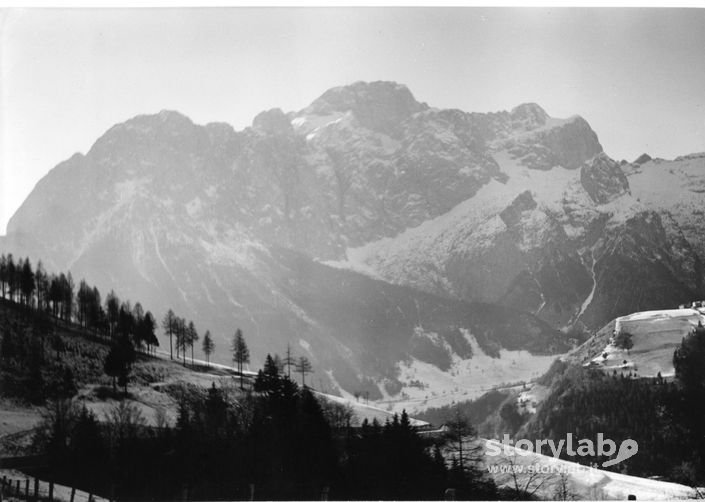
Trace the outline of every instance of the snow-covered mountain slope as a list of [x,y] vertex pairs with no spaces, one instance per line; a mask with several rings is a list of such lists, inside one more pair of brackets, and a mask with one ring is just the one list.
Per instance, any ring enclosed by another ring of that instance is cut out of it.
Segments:
[[[601,369],[610,373],[614,371],[639,377],[655,377],[660,373],[663,378],[674,377],[673,355],[675,350],[681,343],[684,337],[692,332],[699,323],[705,323],[705,307],[672,309],[638,312],[620,317],[611,322],[583,346],[571,353],[570,359],[585,366]],[[626,350],[614,345],[614,334],[624,332],[632,335],[633,348]]]
[[[406,87],[392,82],[358,83],[329,90],[303,110],[287,114],[276,108],[259,114],[248,129],[238,132],[222,122],[200,126],[176,112],[142,115],[110,128],[85,155],[77,154],[53,169],[37,186],[11,220],[0,249],[42,260],[53,270],[65,269],[121,296],[140,300],[160,316],[169,306],[219,335],[216,359],[228,362],[227,339],[238,325],[246,331],[256,361],[268,352],[283,352],[287,342],[311,356],[321,369],[316,376],[351,392],[371,388],[378,397],[399,394],[404,386],[402,364],[431,363],[442,372],[460,370],[473,352],[464,330],[491,359],[507,351],[527,351],[535,356],[566,351],[570,346],[554,328],[578,319],[591,327],[631,311],[693,298],[703,289],[702,240],[696,235],[697,219],[686,214],[701,198],[699,178],[705,157],[691,157],[670,164],[652,160],[621,167],[605,155],[595,133],[583,118],[553,119],[536,104],[523,104],[510,111],[485,114],[436,109],[417,101]],[[668,204],[669,196],[657,190],[660,168],[693,192],[689,204]],[[346,267],[353,262],[351,273],[324,264]],[[537,313],[553,327],[525,312]],[[467,374],[453,380],[464,386]]]
[[450,367],[445,371],[433,364],[414,358],[399,364],[399,379],[403,385],[401,392],[394,396],[385,396],[378,404],[392,411],[399,412],[406,410],[411,413],[419,412],[431,407],[440,407],[458,402],[476,399],[490,390],[515,385],[520,382],[527,382],[539,377],[548,370],[555,357],[550,355],[536,355],[524,350],[510,350],[502,349],[498,357],[490,357],[478,345],[474,338],[464,333],[473,350],[473,358],[466,359],[453,355]]
[[[416,144],[438,126],[420,117],[434,111],[416,102],[404,86],[377,83],[359,84],[327,93],[298,115],[272,110],[256,116],[252,127],[238,133],[226,124],[197,125],[180,113],[167,111],[136,117],[109,129],[85,155],[78,154],[54,168],[38,185],[11,220],[8,236],[0,240],[1,251],[43,260],[50,270],[71,270],[75,278],[85,277],[105,294],[113,288],[120,297],[138,300],[160,317],[169,308],[194,321],[201,330],[210,329],[216,338],[215,361],[229,362],[229,340],[237,326],[244,330],[256,366],[268,352],[283,353],[289,342],[297,353],[309,355],[317,369],[313,383],[351,392],[368,391],[371,399],[398,394],[405,385],[398,365],[413,358],[447,371],[453,360],[472,358],[472,347],[464,333],[485,353],[497,358],[503,350],[525,350],[540,357],[570,349],[562,334],[529,314],[505,308],[439,297],[321,264],[313,259],[334,256],[343,244],[392,233],[426,217],[446,211],[444,195],[435,206],[427,204],[418,190],[441,186],[459,200],[475,192],[481,183],[451,162],[437,172],[424,166],[429,177],[420,181],[400,159],[425,150]],[[482,181],[492,176],[484,171],[488,159],[454,137],[468,163]],[[376,203],[393,191],[397,201],[384,209],[388,221],[382,225]],[[390,178],[386,189],[375,173]],[[402,120],[388,121],[390,113]],[[332,134],[330,145],[322,139]]]
[[700,295],[703,291],[702,257],[705,247],[699,227],[705,205],[705,156],[691,156],[671,162],[657,161],[620,166],[602,153],[576,170],[558,166],[548,170],[529,169],[506,148],[492,154],[505,178],[492,180],[480,188],[476,194],[444,214],[405,231],[395,237],[381,239],[347,251],[346,260],[335,262],[336,266],[347,266],[395,282],[463,299],[498,302],[530,311],[559,326],[578,321],[593,328],[603,325],[608,319],[631,311],[677,303]]

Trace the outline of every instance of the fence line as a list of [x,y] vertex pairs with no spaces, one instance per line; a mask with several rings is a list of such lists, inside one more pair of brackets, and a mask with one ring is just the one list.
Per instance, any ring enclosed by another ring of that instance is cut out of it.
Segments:
[[43,481],[35,477],[25,476],[19,477],[21,473],[16,473],[17,477],[13,476],[3,475],[0,481],[0,502],[5,502],[6,499],[19,499],[31,502],[104,502],[106,500],[93,494],[70,487],[58,485],[51,481]]

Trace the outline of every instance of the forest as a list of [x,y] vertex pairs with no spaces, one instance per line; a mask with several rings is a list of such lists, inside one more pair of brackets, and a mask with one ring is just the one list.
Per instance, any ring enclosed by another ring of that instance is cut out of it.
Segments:
[[[700,323],[682,342],[673,355],[675,378],[663,378],[660,373],[654,378],[638,378],[618,373],[607,374],[599,370],[562,363],[554,364],[544,381],[551,384],[551,392],[536,413],[519,432],[519,436],[531,439],[560,439],[570,432],[578,437],[596,440],[598,431],[618,442],[630,438],[639,443],[638,454],[611,468],[620,472],[643,477],[657,476],[691,486],[703,486],[705,482],[705,369],[705,328]],[[601,463],[608,459],[596,457],[572,458],[582,463]]]
[[[157,321],[139,303],[121,302],[112,290],[102,304],[99,290],[81,281],[77,289],[70,274],[47,274],[39,263],[34,270],[29,261],[0,256],[0,392],[2,396],[46,407],[32,442],[33,451],[46,455],[47,463],[36,475],[115,499],[345,499],[443,499],[448,488],[464,499],[516,499],[528,496],[506,488],[498,489],[480,468],[476,458],[458,459],[455,446],[478,436],[472,424],[494,420],[517,438],[562,440],[569,433],[595,441],[600,431],[616,442],[630,438],[638,441],[640,453],[613,467],[621,472],[644,477],[655,476],[693,486],[705,484],[705,347],[705,328],[699,324],[674,353],[675,378],[633,378],[557,361],[537,383],[550,387],[550,393],[532,417],[521,416],[510,393],[492,392],[475,401],[427,412],[418,418],[449,426],[443,434],[419,434],[405,412],[384,422],[355,422],[350,408],[321,399],[305,383],[306,374],[315,371],[306,357],[269,355],[254,379],[242,371],[250,356],[243,332],[235,329],[232,346],[234,386],[204,389],[186,385],[173,391],[179,407],[175,423],[159,416],[153,424],[127,398],[139,364],[155,358]],[[193,344],[200,339],[194,324],[169,311],[160,324],[169,341],[171,364],[188,366],[193,371],[209,371],[209,365],[194,365]],[[120,404],[101,418],[74,399],[80,387],[107,379],[113,384],[105,391]],[[203,350],[207,358],[215,348],[209,331],[203,337]],[[582,457],[569,459],[591,464],[604,462],[605,458]],[[291,369],[301,374],[301,386],[291,378]]]
[[[245,386],[243,367],[250,357],[242,331],[236,330],[231,348],[237,384],[229,388],[184,386],[177,391],[178,409],[176,422],[171,425],[164,415],[151,424],[128,398],[134,369],[141,362],[155,357],[157,322],[139,303],[121,302],[112,290],[102,304],[99,290],[81,281],[77,289],[70,274],[48,274],[39,263],[34,270],[28,259],[14,261],[12,255],[0,257],[0,335],[0,379],[2,396],[44,406],[45,412],[32,440],[33,452],[46,455],[47,463],[32,474],[114,499],[202,500],[233,499],[443,499],[449,487],[465,499],[513,498],[517,495],[498,490],[470,458],[454,458],[452,444],[475,437],[473,428],[463,419],[463,438],[451,429],[447,435],[420,435],[405,412],[382,423],[376,421],[356,423],[347,407],[321,399],[305,384],[306,373],[314,370],[307,358],[269,356],[255,378]],[[161,322],[164,333],[170,340],[170,356],[184,366],[198,336],[195,326],[169,311]],[[81,386],[101,381],[107,376],[113,383],[105,392],[120,403],[102,418],[73,399]],[[209,332],[204,338],[204,351],[208,357],[214,347]],[[303,377],[301,386],[291,378],[291,366]]]

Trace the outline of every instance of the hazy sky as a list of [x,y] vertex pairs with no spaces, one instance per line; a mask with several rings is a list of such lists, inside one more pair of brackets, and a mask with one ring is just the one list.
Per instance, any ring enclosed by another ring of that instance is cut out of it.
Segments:
[[418,100],[438,108],[453,107],[468,111],[499,111],[530,101],[539,103],[551,116],[564,117],[579,113],[589,121],[610,157],[632,160],[642,152],[668,158],[705,149],[705,9],[625,9],[357,8],[236,8],[232,9],[116,10],[5,10],[0,15],[0,235],[11,216],[45,172],[77,151],[84,153],[110,126],[141,113],[153,113],[165,108],[179,110],[197,122],[226,121],[239,130],[248,125],[259,111],[275,107],[288,111],[301,109],[329,88],[362,80],[392,80],[406,84]]

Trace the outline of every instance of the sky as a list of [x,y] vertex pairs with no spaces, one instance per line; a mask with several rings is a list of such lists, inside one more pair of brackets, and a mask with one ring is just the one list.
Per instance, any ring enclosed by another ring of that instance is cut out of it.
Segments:
[[0,11],[0,235],[4,233],[7,222],[40,179],[54,166],[77,152],[85,153],[107,129],[136,115],[168,109],[181,111],[197,123],[228,122],[241,131],[261,111],[277,107],[287,111],[302,109],[329,88],[359,81],[392,80],[407,85],[416,98],[433,107],[482,112],[508,110],[524,102],[537,102],[553,117],[583,116],[595,130],[607,154],[616,159],[634,160],[640,153],[666,158],[705,150],[705,9],[625,8],[502,8],[342,7],[238,8],[224,9],[7,9]]

